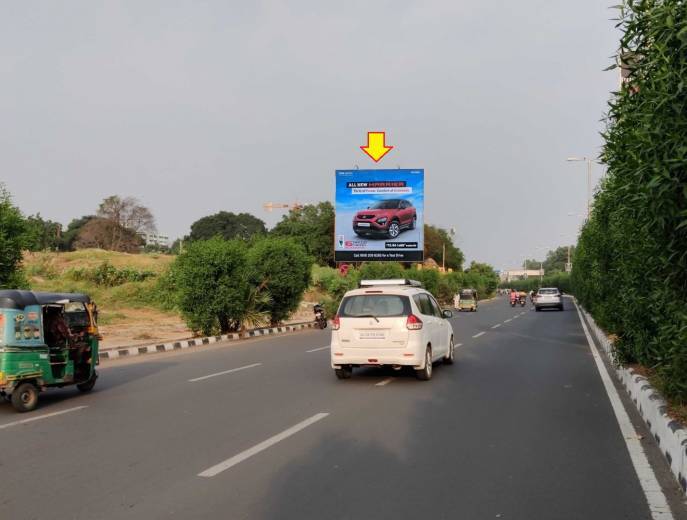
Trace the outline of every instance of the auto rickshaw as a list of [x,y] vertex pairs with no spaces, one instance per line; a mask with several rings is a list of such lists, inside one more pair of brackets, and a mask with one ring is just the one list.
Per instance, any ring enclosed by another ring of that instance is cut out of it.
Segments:
[[477,292],[473,289],[461,289],[458,304],[458,310],[461,311],[465,310],[475,312],[477,311],[478,301]]
[[51,387],[74,385],[82,392],[89,392],[94,386],[98,376],[96,369],[100,338],[97,326],[97,307],[86,294],[33,292],[21,290],[0,290],[0,395],[12,403],[17,412],[28,412],[37,406],[39,392]]

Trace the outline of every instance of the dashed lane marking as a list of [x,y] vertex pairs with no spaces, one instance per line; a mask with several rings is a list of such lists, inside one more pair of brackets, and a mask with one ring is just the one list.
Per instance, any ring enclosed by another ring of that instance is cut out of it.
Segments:
[[203,376],[187,380],[189,382],[196,382],[223,375],[224,375],[236,372],[255,367],[263,365],[260,362],[236,368],[224,371]]
[[205,470],[198,474],[199,477],[209,478],[215,476],[286,439],[317,422],[329,416],[329,413],[321,412],[265,440],[248,449]]
[[38,416],[11,422],[10,423],[0,424],[0,430],[8,428],[13,426],[30,423],[36,421],[48,418],[57,416],[87,408],[87,406],[78,406],[75,407],[50,413]]
[[331,348],[330,347],[328,344],[327,346],[325,346],[309,350],[306,351],[306,353],[310,353],[320,351],[327,349]]
[[481,331],[483,332],[480,332],[472,336],[473,338],[477,338],[485,334],[485,331]]
[[384,386],[392,382],[393,380],[393,378],[387,378],[375,384],[375,386],[382,387],[380,386]]
[[501,324],[496,324],[491,327],[493,329],[495,329],[501,327]]

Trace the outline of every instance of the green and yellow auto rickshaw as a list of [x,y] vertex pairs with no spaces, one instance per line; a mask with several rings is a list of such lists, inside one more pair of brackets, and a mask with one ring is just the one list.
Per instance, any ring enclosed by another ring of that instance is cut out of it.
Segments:
[[468,311],[476,312],[478,307],[478,301],[477,292],[473,289],[468,288],[460,290],[458,305],[458,310],[461,311],[467,310]]
[[47,293],[18,290],[0,290],[0,395],[9,400],[18,412],[28,412],[37,406],[39,392],[51,387],[74,385],[82,392],[88,392],[93,388],[98,376],[96,369],[100,337],[97,326],[97,308],[87,295],[71,293]]

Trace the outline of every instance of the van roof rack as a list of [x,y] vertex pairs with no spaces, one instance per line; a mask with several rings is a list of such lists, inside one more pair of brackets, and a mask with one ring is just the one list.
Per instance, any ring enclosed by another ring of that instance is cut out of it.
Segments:
[[390,286],[402,286],[419,287],[423,287],[423,284],[419,281],[407,279],[382,279],[380,280],[361,280],[359,283],[359,287]]

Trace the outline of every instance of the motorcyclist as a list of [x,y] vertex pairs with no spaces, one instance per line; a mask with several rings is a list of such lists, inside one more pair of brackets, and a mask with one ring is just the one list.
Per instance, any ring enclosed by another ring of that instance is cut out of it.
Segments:
[[518,293],[514,290],[516,289],[511,289],[510,296],[509,294],[510,302],[512,303],[516,301],[518,297]]
[[313,308],[316,322],[317,321],[321,328],[324,328],[326,325],[326,316],[324,307],[320,303],[316,303]]

